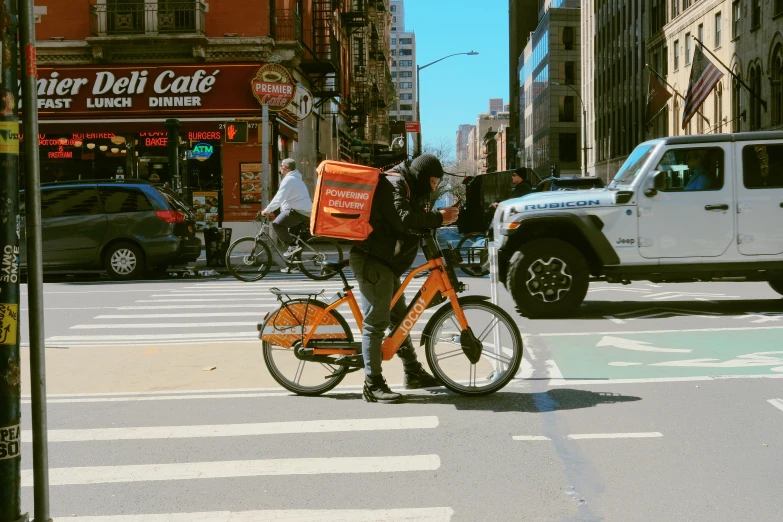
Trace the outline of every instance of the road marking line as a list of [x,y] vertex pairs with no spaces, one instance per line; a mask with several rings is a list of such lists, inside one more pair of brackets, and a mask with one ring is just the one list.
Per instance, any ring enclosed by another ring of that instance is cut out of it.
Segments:
[[452,508],[443,507],[433,508],[412,508],[361,510],[274,510],[231,512],[226,511],[216,512],[176,513],[161,514],[70,517],[66,520],[80,522],[298,522],[309,521],[330,522],[450,522],[454,512]]
[[603,335],[613,335],[648,334],[667,333],[700,332],[744,331],[775,330],[783,329],[783,326],[768,326],[766,327],[761,326],[757,327],[739,327],[717,328],[685,329],[657,330],[616,331],[575,332],[555,332],[531,334],[543,337],[574,336]]
[[[270,392],[268,393],[226,394],[222,395],[191,395],[185,396],[179,395],[152,397],[119,397],[97,398],[59,399],[47,399],[47,404],[66,404],[89,403],[135,402],[145,402],[161,400],[179,400],[202,399],[227,398],[231,399],[244,398],[286,397],[294,395],[286,392],[282,392],[274,393]],[[31,400],[22,400],[22,404],[30,404]]]
[[773,406],[783,411],[783,399],[771,399],[767,401]]
[[511,440],[524,441],[547,441],[551,440],[550,438],[545,436],[529,435],[520,435],[518,436],[513,436]]
[[[223,394],[234,393],[246,393],[275,392],[285,393],[285,391],[279,387],[271,387],[269,388],[207,389],[189,390],[168,390],[144,392],[119,392],[97,393],[77,393],[55,394],[47,394],[47,398],[76,398],[91,397],[96,398],[101,397],[132,397],[159,396],[179,394],[185,395],[206,394],[213,394],[218,396]],[[361,385],[340,385],[338,389],[347,389],[349,388],[358,390],[364,387]],[[31,399],[31,395],[23,395],[22,399]]]
[[564,378],[562,373],[559,368],[557,364],[554,360],[548,360],[544,362],[547,369],[547,372],[550,380],[560,380]]
[[132,323],[110,324],[89,324],[75,325],[70,327],[71,330],[78,329],[145,329],[168,328],[188,328],[241,327],[256,327],[259,321],[251,322],[211,322],[189,323]]
[[[128,306],[116,307],[116,310],[170,310],[193,309],[214,309],[215,305],[146,305],[142,306]],[[275,309],[280,305],[273,303],[265,304],[257,303],[259,304],[253,303],[235,304],[225,303],[220,305],[220,308],[240,308],[244,309],[251,308]]]
[[765,375],[724,375],[702,376],[676,377],[647,378],[631,379],[565,379],[557,382],[549,381],[549,386],[584,385],[625,384],[657,383],[672,382],[682,382],[705,381],[718,380],[741,379],[783,379],[783,374],[771,374]]
[[221,302],[231,301],[235,302],[244,301],[277,301],[277,298],[271,297],[264,297],[260,298],[251,298],[233,299],[229,300],[225,299],[160,299],[136,300],[135,303],[169,303],[182,302],[186,303],[199,302]]
[[571,434],[567,436],[568,439],[575,440],[598,439],[613,439],[636,438],[656,438],[663,437],[663,434],[659,432],[641,432],[637,433],[603,433],[581,434]]
[[[195,313],[161,314],[138,314],[116,315],[100,315],[93,318],[95,319],[144,319],[167,318],[192,318],[215,317],[257,317],[261,319],[263,314],[259,312],[212,312],[208,313]],[[432,315],[437,310],[425,310],[421,315]],[[347,322],[357,322],[352,316],[343,316]],[[194,323],[194,326],[198,326],[200,323]]]
[[[210,292],[188,293],[179,293],[175,292],[164,294],[153,294],[148,297],[155,297],[159,298],[168,297],[234,297],[257,296],[262,292],[256,291],[250,291],[246,292],[233,292],[229,293],[221,292]],[[414,290],[409,290],[404,292],[405,295],[414,295],[418,292]],[[324,293],[324,295],[318,297],[330,297],[328,291]],[[294,292],[301,291],[298,289],[288,289],[289,291]],[[340,290],[339,288],[334,288],[335,291]],[[278,297],[270,297],[274,299]]]
[[95,341],[106,340],[132,340],[141,341],[148,340],[152,341],[156,340],[187,339],[203,339],[226,338],[245,338],[252,337],[257,338],[258,332],[207,332],[209,333],[169,334],[151,334],[129,335],[99,335],[65,336],[53,336],[46,339],[46,341],[70,341],[91,340]]
[[[440,459],[437,454],[423,455],[366,457],[301,458],[283,459],[226,461],[207,462],[112,466],[57,468],[50,469],[50,486],[98,484],[242,477],[331,474],[386,473],[420,471],[433,471],[440,468]],[[22,487],[29,487],[33,485],[33,470],[22,470]]]
[[[202,438],[321,433],[429,429],[435,429],[439,423],[438,416],[424,416],[420,417],[406,417],[305,421],[212,425],[168,426],[92,429],[74,429],[48,430],[48,442],[76,442],[101,441]],[[32,432],[25,429],[22,433],[22,442],[32,442]]]
[[617,318],[613,316],[605,316],[605,319],[607,319],[614,323],[619,324],[626,324],[626,321]]

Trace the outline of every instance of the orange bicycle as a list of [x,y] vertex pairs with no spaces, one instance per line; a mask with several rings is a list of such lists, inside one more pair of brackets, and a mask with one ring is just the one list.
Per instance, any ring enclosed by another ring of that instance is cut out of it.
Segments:
[[[446,301],[431,317],[421,332],[421,344],[425,345],[426,357],[431,371],[450,390],[465,395],[483,395],[495,392],[505,386],[517,373],[523,354],[522,338],[512,317],[498,306],[487,301],[488,297],[474,295],[458,297],[468,287],[457,279],[454,268],[458,263],[454,250],[441,251],[431,231],[420,234],[427,263],[410,271],[393,298],[392,307],[416,275],[429,270],[429,275],[410,303],[401,322],[394,326],[382,345],[383,360],[391,359],[414,328],[433,302]],[[347,374],[363,368],[361,341],[354,341],[354,335],[346,320],[335,308],[348,303],[358,330],[362,329],[363,316],[343,270],[348,264],[348,260],[325,264],[324,269],[338,272],[344,287],[327,303],[317,299],[324,291],[289,291],[271,288],[281,304],[275,311],[266,313],[258,327],[263,344],[264,361],[272,376],[281,386],[299,395],[313,396],[323,394],[338,385]]]

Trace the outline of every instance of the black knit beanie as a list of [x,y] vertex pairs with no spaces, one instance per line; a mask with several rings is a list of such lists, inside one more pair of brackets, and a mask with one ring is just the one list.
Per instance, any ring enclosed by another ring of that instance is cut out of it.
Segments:
[[419,191],[423,191],[424,194],[428,194],[431,190],[430,181],[430,177],[443,178],[444,172],[441,164],[436,156],[429,154],[424,154],[415,158],[410,165],[410,171],[416,178]]

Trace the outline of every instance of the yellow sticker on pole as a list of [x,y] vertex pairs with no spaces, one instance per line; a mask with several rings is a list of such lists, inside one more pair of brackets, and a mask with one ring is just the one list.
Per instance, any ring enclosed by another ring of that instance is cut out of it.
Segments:
[[0,344],[9,345],[13,345],[17,343],[18,320],[18,304],[10,304],[0,303]]
[[0,121],[0,154],[19,154],[19,124],[16,122],[12,122]]

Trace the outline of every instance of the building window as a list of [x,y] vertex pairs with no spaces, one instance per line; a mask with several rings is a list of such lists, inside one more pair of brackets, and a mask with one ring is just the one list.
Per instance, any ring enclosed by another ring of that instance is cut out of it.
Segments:
[[410,49],[400,49],[399,51],[399,55],[404,56],[412,56],[412,50]]
[[397,39],[395,38],[391,38],[391,45],[396,45],[397,41]]
[[[750,108],[750,131],[761,129],[761,104],[757,97],[750,95]],[[749,84],[751,88],[757,96],[761,96],[762,78],[761,67],[757,64],[751,64],[749,71]]]
[[396,67],[397,66],[397,62],[396,60],[392,60],[392,67]]
[[396,23],[397,22],[397,18],[398,17],[394,16],[392,18],[392,23]]
[[400,88],[405,89],[411,89],[412,87],[412,82],[400,82]]
[[783,125],[783,44],[778,44],[773,54],[773,58],[770,65],[772,79],[771,83],[772,87],[772,125]]
[[690,33],[686,33],[685,40],[685,65],[690,64],[691,60],[691,37]]
[[668,47],[663,47],[663,51],[662,53],[663,57],[663,61],[662,66],[663,66],[663,70],[662,72],[663,76],[667,76],[668,74]]
[[391,30],[391,32],[397,32],[397,27],[392,27]]
[[773,11],[773,15],[776,15],[783,14],[783,0],[774,0]]
[[561,96],[560,99],[559,122],[575,122],[575,113],[574,96]]
[[412,60],[400,60],[399,64],[403,67],[408,67],[412,66]]
[[391,74],[392,78],[396,78],[397,77],[397,73],[396,71],[392,71]]
[[679,13],[679,0],[672,0],[671,3],[671,18],[674,19]]
[[564,62],[564,83],[567,85],[573,85],[575,82],[575,62],[571,61],[566,61],[568,62]]
[[677,39],[674,43],[674,48],[673,67],[675,71],[679,69],[679,42]]
[[739,0],[735,0],[732,4],[732,38],[737,38],[740,34],[740,19],[741,15],[740,4]]
[[715,16],[715,47],[717,48],[722,45],[722,17],[719,11]]
[[704,41],[704,37],[703,24],[699,24],[697,28],[697,38],[700,43],[700,45],[703,45]]
[[565,50],[573,50],[574,42],[574,28],[570,26],[566,26],[568,27],[563,27],[562,36],[562,41]]
[[751,0],[752,4],[751,9],[751,29],[755,29],[759,27],[761,23],[761,0]]
[[400,100],[412,100],[413,98],[413,97],[412,93],[403,93],[399,95]]
[[[741,106],[741,85],[735,77],[732,81],[731,104],[732,132],[741,132],[742,107]],[[738,66],[735,66],[734,71],[734,75],[741,79],[741,72]]]
[[722,111],[723,107],[722,92],[722,82],[719,81],[714,90],[714,124],[713,128],[715,133],[723,133],[723,118]]
[[680,132],[681,125],[680,116],[680,111],[679,100],[675,97],[674,101],[673,110],[673,129],[672,136],[678,136]]
[[396,12],[397,8],[396,10],[397,6],[395,5],[391,5],[391,12]]
[[413,109],[413,105],[411,104],[401,104],[399,107],[401,111],[412,111]]
[[412,71],[400,71],[399,73],[399,77],[404,78],[408,78],[412,77]]
[[691,4],[692,3],[691,0],[682,0],[683,5],[682,6],[682,10],[685,11]]
[[563,162],[577,162],[577,133],[559,133],[559,160]]
[[400,44],[405,45],[411,45],[412,43],[412,38],[400,38],[399,40]]
[[389,52],[391,52],[391,56],[395,56],[397,55],[397,51],[394,49],[393,49]]

